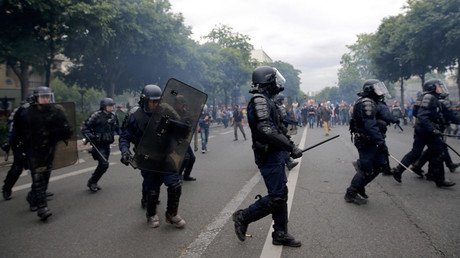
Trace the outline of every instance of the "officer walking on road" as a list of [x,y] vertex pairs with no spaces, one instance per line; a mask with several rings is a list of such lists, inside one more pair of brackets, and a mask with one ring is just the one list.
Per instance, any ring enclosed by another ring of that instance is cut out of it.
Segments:
[[38,104],[30,106],[14,118],[14,125],[17,131],[17,136],[21,145],[24,146],[24,150],[27,158],[27,163],[31,171],[32,181],[32,188],[27,198],[30,205],[31,209],[37,209],[37,214],[43,222],[53,214],[47,206],[46,193],[56,150],[56,146],[59,141],[66,141],[70,139],[73,133],[72,127],[61,107],[47,104],[54,102],[54,95],[49,87],[41,86],[34,90],[34,101]]
[[7,126],[8,129],[7,140],[0,148],[8,154],[11,149],[13,153],[13,162],[10,168],[4,181],[4,184],[2,188],[2,192],[4,200],[10,200],[12,193],[12,189],[15,184],[19,178],[23,170],[27,168],[24,150],[22,145],[21,147],[19,140],[15,135],[16,134],[14,126],[14,117],[19,114],[25,109],[34,103],[31,96],[28,101],[23,104],[14,110],[10,115],[8,119]]
[[98,161],[98,165],[87,183],[89,190],[94,193],[102,189],[98,186],[98,182],[102,176],[107,170],[109,166],[110,144],[114,143],[114,134],[120,134],[119,123],[117,116],[113,112],[115,102],[110,98],[103,98],[100,102],[100,109],[92,114],[85,122],[81,131],[84,137],[93,144],[91,153],[93,158]]
[[[182,185],[179,173],[158,173],[141,169],[141,174],[143,178],[143,192],[145,192],[147,203],[146,211],[147,222],[150,227],[157,228],[160,224],[159,216],[157,214],[157,204],[160,193],[160,188],[163,183],[167,186],[168,195],[166,215],[166,222],[174,225],[178,228],[184,227],[186,222],[178,213],[179,202],[182,190]],[[135,151],[143,135],[154,110],[158,108],[162,92],[161,88],[156,85],[146,85],[142,91],[138,109],[128,116],[119,140],[119,147],[122,154],[121,161],[124,165],[129,165],[133,158],[130,152],[130,143],[135,144]]]
[[385,142],[386,122],[384,121],[384,129],[379,127],[378,118],[383,117],[382,110],[389,110],[378,108],[379,101],[381,105],[385,103],[380,101],[388,91],[384,83],[378,80],[371,79],[364,82],[363,91],[357,94],[359,97],[353,108],[352,120],[350,123],[350,130],[353,136],[354,143],[359,153],[359,160],[354,165],[357,171],[346,191],[344,198],[347,202],[358,204],[358,205],[367,203],[365,190],[365,186],[388,167],[387,157],[388,155],[388,149]]
[[447,90],[441,81],[436,79],[432,79],[425,82],[423,86],[424,93],[418,99],[419,104],[418,108],[414,110],[414,114],[417,118],[414,131],[414,141],[411,151],[405,155],[398,166],[393,169],[393,176],[396,181],[401,182],[401,178],[405,168],[416,161],[421,155],[424,147],[428,145],[428,149],[432,154],[430,158],[429,170],[437,187],[450,187],[456,184],[451,181],[445,180],[444,169],[443,163],[444,159],[445,144],[442,139],[442,132],[444,125],[444,118],[450,117],[450,110],[447,110],[440,100],[443,93],[447,93]]
[[272,243],[275,245],[281,245],[295,247],[300,247],[301,243],[288,233],[287,225],[288,221],[287,200],[288,196],[287,179],[285,172],[285,159],[288,152],[292,158],[298,158],[302,156],[302,151],[297,147],[283,134],[281,121],[275,104],[273,101],[273,97],[284,89],[282,84],[286,81],[276,68],[266,66],[262,66],[255,69],[252,75],[253,87],[250,92],[254,94],[248,105],[248,121],[252,134],[253,149],[255,157],[255,161],[261,173],[268,191],[268,195],[259,198],[256,202],[245,209],[239,210],[233,214],[233,218],[235,229],[235,233],[240,241],[244,241],[246,237],[246,232],[249,224],[271,214],[274,221],[272,237]]

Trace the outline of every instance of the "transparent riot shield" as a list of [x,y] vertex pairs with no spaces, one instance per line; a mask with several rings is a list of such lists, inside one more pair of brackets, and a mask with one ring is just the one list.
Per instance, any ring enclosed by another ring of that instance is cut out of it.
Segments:
[[152,115],[141,139],[135,150],[135,158],[136,166],[140,169],[154,172],[167,173],[178,173],[181,167],[186,151],[189,146],[197,125],[202,110],[207,99],[208,95],[186,84],[175,79],[170,79],[167,83],[160,101],[158,107],[154,110]]
[[56,169],[75,164],[78,160],[78,156],[77,141],[75,133],[76,126],[75,115],[75,104],[72,102],[64,102],[66,103],[35,104],[30,107],[28,118],[28,125],[30,129],[28,135],[30,143],[30,152],[28,155],[30,168],[38,172],[46,171],[52,169]]
[[287,129],[288,129],[287,134],[288,135],[296,135],[297,133],[297,125],[293,124],[288,124]]

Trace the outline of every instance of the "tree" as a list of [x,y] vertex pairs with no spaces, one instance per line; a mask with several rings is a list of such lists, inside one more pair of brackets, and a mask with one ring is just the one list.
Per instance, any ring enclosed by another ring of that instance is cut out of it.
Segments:
[[346,46],[350,51],[342,56],[340,63],[342,67],[338,70],[338,89],[342,99],[350,103],[356,99],[356,93],[361,91],[361,86],[364,81],[371,78],[374,78],[375,76],[372,70],[373,69],[369,52],[372,47],[373,35],[371,34],[359,34],[357,40],[354,44]]

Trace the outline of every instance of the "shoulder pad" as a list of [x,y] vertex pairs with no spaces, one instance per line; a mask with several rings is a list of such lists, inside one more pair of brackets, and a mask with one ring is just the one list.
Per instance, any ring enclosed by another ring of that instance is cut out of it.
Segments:
[[422,99],[421,104],[420,106],[426,108],[434,107],[436,104],[437,99],[434,95],[430,94],[425,94]]
[[133,107],[128,111],[128,113],[126,114],[131,115],[129,114],[134,114],[139,108],[139,106],[137,105]]

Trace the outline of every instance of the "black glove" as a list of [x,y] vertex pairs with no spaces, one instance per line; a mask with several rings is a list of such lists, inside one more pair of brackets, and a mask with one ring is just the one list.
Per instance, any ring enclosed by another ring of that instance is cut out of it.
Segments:
[[392,122],[395,124],[400,125],[400,119],[396,119]]
[[385,145],[387,144],[382,143],[384,144],[381,144],[377,145],[377,149],[382,153],[387,156],[389,156],[389,151],[387,146]]
[[127,166],[129,166],[130,162],[130,161],[132,158],[131,154],[129,152],[126,152],[122,153],[120,161],[122,161],[120,162]]
[[9,143],[8,142],[4,142],[1,147],[1,149],[7,153],[10,151],[11,147]]
[[442,132],[437,129],[434,129],[433,132],[434,135],[437,136],[442,136]]
[[293,147],[295,148],[291,151],[290,156],[291,157],[295,159],[302,157],[303,153],[302,154],[302,150],[297,147]]

